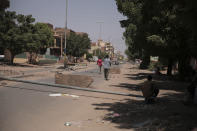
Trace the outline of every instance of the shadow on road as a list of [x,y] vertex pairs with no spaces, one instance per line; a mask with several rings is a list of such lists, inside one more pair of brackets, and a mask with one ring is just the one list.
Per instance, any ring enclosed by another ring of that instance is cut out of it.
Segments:
[[135,84],[121,83],[118,85],[109,85],[113,87],[118,87],[125,88],[129,90],[136,91],[142,91],[140,89],[140,85]]
[[104,120],[109,121],[112,123],[116,123],[118,125],[117,128],[124,129],[129,129],[133,128],[140,131],[145,131],[149,130],[154,131],[160,130],[169,131],[179,130],[181,131],[190,130],[196,127],[197,117],[196,111],[197,107],[196,106],[192,106],[188,107],[183,105],[179,98],[180,98],[184,95],[182,94],[165,94],[167,95],[163,97],[158,99],[158,101],[154,104],[145,104],[143,100],[135,100],[127,99],[123,102],[109,103],[94,103],[93,106],[95,106],[95,110],[107,110],[108,114],[105,115]]
[[[185,106],[182,101],[184,97],[185,90],[188,84],[183,82],[173,81],[166,75],[162,75],[158,76],[152,74],[154,83],[161,91],[162,89],[162,94],[157,100],[154,104],[145,104],[144,100],[126,99],[120,102],[110,103],[96,103],[92,104],[95,108],[95,110],[106,110],[109,112],[105,115],[104,120],[117,124],[117,128],[124,129],[134,129],[137,131],[148,131],[146,130],[156,131],[160,130],[165,131],[172,131],[176,130],[183,131],[191,130],[197,127],[197,114],[196,112],[197,106],[193,105]],[[110,85],[116,87],[125,88],[131,91],[141,91],[140,87],[143,83],[136,84],[122,83],[118,85]],[[125,74],[127,78],[134,80],[142,80],[146,78],[151,73],[139,73],[137,74]]]
[[[173,78],[166,75],[157,75],[150,73],[139,73],[137,74],[125,74],[126,76],[126,78],[128,78],[132,80],[146,80],[146,79],[148,75],[152,75],[153,79],[153,81],[154,85],[158,87],[159,89],[166,90],[171,90],[181,92],[185,92],[185,90],[188,85],[189,84],[185,82],[175,81],[174,82]],[[141,91],[140,88],[144,83],[134,84],[124,83],[122,83],[118,85],[113,85],[111,86],[125,88],[132,91]]]

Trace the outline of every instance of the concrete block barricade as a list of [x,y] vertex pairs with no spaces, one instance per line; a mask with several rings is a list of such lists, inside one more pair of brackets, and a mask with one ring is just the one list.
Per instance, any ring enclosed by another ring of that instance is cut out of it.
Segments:
[[121,73],[120,68],[116,67],[112,67],[112,69],[111,67],[109,73],[112,74],[120,74]]
[[73,86],[82,87],[89,87],[92,82],[93,82],[93,78],[89,77],[91,76],[80,75],[76,75],[66,74],[56,73],[55,76],[55,83],[58,84]]

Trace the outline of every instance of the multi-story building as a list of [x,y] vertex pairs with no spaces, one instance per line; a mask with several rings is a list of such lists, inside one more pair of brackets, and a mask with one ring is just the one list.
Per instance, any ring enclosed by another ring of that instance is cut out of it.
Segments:
[[95,51],[99,49],[100,49],[100,48],[96,42],[92,42],[91,44],[91,48],[89,49],[89,53],[93,54],[94,55],[97,53]]
[[114,56],[114,49],[113,45],[109,42],[107,42],[105,46],[105,51],[108,55],[109,53],[109,55],[112,59]]
[[96,42],[93,42],[91,45],[91,50],[90,48],[89,53],[92,53],[93,55],[97,53],[94,52],[97,50],[101,50],[99,51],[104,52],[108,54],[109,54],[109,55],[112,59],[114,56],[114,49],[113,45],[109,42],[105,42],[102,40],[98,40],[97,44]]
[[[65,29],[63,28],[56,28],[53,30],[54,34],[54,44],[51,48],[51,53],[55,55],[59,56],[61,55],[62,57],[63,53],[63,49],[65,48],[65,43],[64,45],[65,41]],[[67,29],[66,32],[66,34],[69,34],[71,30]]]
[[[51,53],[54,55],[58,56],[62,56],[63,54],[63,50],[65,47],[65,28],[60,28],[58,27],[53,30],[54,34],[54,44],[51,48]],[[66,36],[69,36],[70,32],[74,32],[75,31],[70,30],[72,29],[67,29],[66,32]],[[77,35],[83,35],[88,33],[80,32],[75,32]]]

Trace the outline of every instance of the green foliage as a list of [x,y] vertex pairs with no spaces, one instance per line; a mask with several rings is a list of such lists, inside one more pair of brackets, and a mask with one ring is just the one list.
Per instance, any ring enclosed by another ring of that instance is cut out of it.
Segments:
[[8,0],[0,0],[0,11],[4,11],[5,9],[9,7],[10,3],[10,1]]
[[157,69],[157,68],[162,69],[163,69],[163,64],[160,62],[150,62],[150,64],[148,68],[149,70],[153,71]]
[[40,48],[45,48],[50,47],[53,43],[54,40],[52,31],[51,30],[48,26],[47,24],[41,23],[36,23],[34,26],[32,31],[31,34],[27,35],[27,39],[28,41],[26,47],[26,48],[29,52],[33,52],[38,53]]
[[136,58],[138,57],[143,60],[142,63],[144,69],[147,64],[149,55],[155,56],[159,56],[168,59],[168,67],[171,68],[173,61],[179,61],[179,70],[180,74],[184,74],[189,63],[188,60],[192,57],[197,57],[197,53],[196,52],[197,48],[196,44],[197,40],[197,8],[197,2],[194,0],[189,1],[185,0],[180,1],[178,0],[173,1],[167,0],[116,0],[118,11],[128,18],[119,22],[125,29],[124,35],[126,44],[129,47],[126,53],[130,59]]
[[87,51],[86,58],[89,62],[91,58],[92,59],[93,58],[93,54],[92,54],[88,52]]
[[101,52],[98,57],[99,58],[104,59],[105,56],[108,55],[106,52]]
[[90,40],[87,34],[79,34],[79,35],[74,32],[71,31],[68,37],[67,36],[67,41],[66,54],[69,55],[76,57],[80,57],[84,55],[84,54],[88,52],[88,49],[90,49]]
[[0,14],[2,20],[0,23],[0,37],[1,35],[0,43],[0,47],[4,49],[8,49],[11,53],[11,60],[10,62],[12,65],[14,56],[21,53],[25,51],[25,45],[27,41],[26,41],[28,36],[31,31],[32,25],[31,23],[35,21],[34,20],[31,16],[18,15],[17,16],[15,12],[11,12],[7,11],[5,12],[1,12],[1,16]]
[[97,48],[99,49],[94,50],[93,53],[94,56],[99,56],[97,57],[102,59],[108,54],[105,52],[101,51],[101,49]]
[[0,12],[0,46],[3,50],[8,49],[11,53],[11,58],[10,63],[13,64],[13,60],[15,55],[19,54],[26,51],[31,52],[38,53],[40,48],[43,47],[48,47],[53,41],[53,36],[52,32],[48,27],[48,26],[44,24],[38,23],[34,25],[33,23],[35,20],[31,15],[27,15],[27,16],[20,14],[17,15],[15,12],[5,11],[7,12]]
[[93,53],[94,56],[99,56],[101,53],[101,49],[97,48],[99,49],[94,50]]

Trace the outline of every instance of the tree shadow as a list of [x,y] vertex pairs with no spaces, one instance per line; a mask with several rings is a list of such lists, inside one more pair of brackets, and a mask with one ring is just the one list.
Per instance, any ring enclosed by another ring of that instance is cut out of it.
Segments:
[[[125,75],[133,80],[141,80],[145,79],[149,75],[153,75],[153,84],[159,88],[162,92],[157,101],[153,104],[145,104],[144,100],[136,98],[137,99],[126,99],[120,102],[110,103],[94,103],[93,106],[95,106],[95,110],[107,110],[108,112],[103,119],[106,121],[117,124],[117,128],[124,129],[134,129],[137,131],[144,131],[151,130],[155,131],[160,130],[168,131],[181,130],[179,131],[191,130],[197,127],[197,114],[196,112],[197,106],[194,105],[186,106],[182,102],[185,95],[185,91],[188,84],[187,82],[174,81],[169,77],[165,75],[156,75],[149,73],[140,73],[136,74],[127,74]],[[140,87],[145,83],[143,82],[138,84],[122,83],[118,85],[111,85],[112,87],[116,87],[125,88],[132,91],[141,91]]]
[[[179,92],[185,92],[187,87],[190,84],[188,83],[181,82],[169,81],[160,81],[154,80],[153,83],[153,85],[160,89],[161,90],[169,90]],[[131,91],[141,91],[141,88],[144,84],[144,82],[137,84],[123,83],[118,84],[120,85],[110,85],[111,87],[115,87],[124,88]]]
[[148,75],[152,75],[152,73],[138,73],[136,74],[124,74],[128,77],[125,77],[133,80],[140,80],[145,79]]
[[126,76],[126,78],[128,78],[132,80],[141,80],[146,79],[148,75],[151,75],[152,76],[154,80],[163,81],[178,81],[176,77],[178,76],[175,75],[169,76],[165,74],[155,75],[157,74],[151,73],[139,73],[135,74],[125,74]]
[[[172,80],[174,79],[170,76],[164,75],[157,75],[150,73],[140,73],[136,74],[124,74],[130,77],[126,77],[131,79],[134,80],[144,80],[142,79],[146,80],[147,76],[150,75],[153,77],[153,81],[154,85],[160,89],[165,90],[171,90],[180,92],[184,92],[186,88],[189,84],[190,83],[178,81]],[[136,84],[121,83],[118,85],[113,85],[111,86],[118,87],[127,88],[127,89],[136,91],[140,91],[140,87],[145,83],[143,81],[142,83]]]
[[140,86],[142,85],[140,84],[131,84],[125,83],[121,83],[118,85],[111,85],[109,86],[116,87],[125,88],[129,90],[136,91],[141,91]]
[[20,67],[34,67],[34,68],[39,66],[40,65],[36,65],[24,63],[15,63],[11,64],[4,62],[0,62],[0,65],[6,66],[9,65],[7,66]]
[[124,102],[108,103],[94,103],[93,106],[95,106],[95,110],[107,110],[108,112],[103,119],[106,121],[117,124],[117,128],[124,129],[133,129],[141,131],[154,130],[152,131],[163,130],[168,131],[179,130],[181,131],[190,130],[196,127],[197,127],[196,122],[197,124],[197,116],[196,111],[197,107],[195,106],[184,106],[180,100],[183,96],[183,93],[175,94],[171,93],[173,94],[167,94],[162,97],[158,98],[158,100],[153,104],[145,104],[143,100],[137,100],[125,99]]

